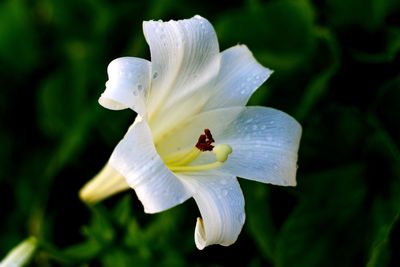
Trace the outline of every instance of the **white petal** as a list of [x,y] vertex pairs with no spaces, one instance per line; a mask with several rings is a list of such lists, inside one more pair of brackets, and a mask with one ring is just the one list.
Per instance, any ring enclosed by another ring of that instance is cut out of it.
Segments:
[[116,147],[110,159],[110,164],[120,173],[125,177],[127,182],[135,191],[138,197],[144,206],[145,212],[152,213],[163,211],[183,202],[191,196],[189,192],[175,175],[169,171],[157,153],[152,141],[151,133],[147,123],[138,116],[138,117],[125,136]]
[[272,72],[271,70],[259,64],[249,50],[245,45],[237,45],[222,52],[220,72],[219,72],[215,86],[215,94],[210,99],[204,108],[204,110],[208,110],[227,107],[240,106],[245,106],[252,94],[268,79]]
[[211,129],[216,144],[229,144],[234,150],[221,169],[242,178],[280,185],[296,185],[297,155],[301,134],[301,127],[294,118],[283,112],[271,108],[261,107],[233,107],[208,111],[193,117],[169,135],[165,136],[158,146],[160,154],[164,155],[172,151],[179,151],[191,148],[196,144],[197,139],[205,128]]
[[[189,106],[185,113],[174,112],[177,103],[181,103],[189,97],[198,92],[214,79],[218,72],[220,59],[219,48],[216,34],[211,24],[205,19],[199,16],[196,16],[191,19],[165,22],[149,21],[143,23],[144,34],[151,50],[152,68],[152,88],[150,94],[148,106],[150,119],[152,128],[157,127],[163,129],[185,116],[188,116],[196,112],[196,107]],[[209,97],[211,93],[203,92],[203,96]],[[200,96],[196,95],[198,101]]]
[[114,60],[110,63],[107,70],[109,78],[106,84],[106,89],[99,99],[99,103],[106,108],[114,110],[119,110],[129,108],[144,116],[146,110],[145,107],[145,103],[146,95],[149,89],[150,83],[151,62],[143,59],[131,57],[122,57]]
[[228,171],[237,176],[248,179],[277,185],[292,186],[296,186],[297,154],[302,130],[300,124],[294,119],[286,113],[271,108],[259,107],[249,107],[219,136],[217,136],[219,142],[228,144],[232,146],[233,152],[228,159],[222,169]]
[[228,246],[234,243],[240,233],[245,220],[244,203],[243,193],[237,180],[234,176],[213,171],[209,172],[197,173],[192,175],[186,174],[178,174],[184,182],[193,192],[193,196],[199,208],[202,217],[198,218],[195,231],[195,241],[198,249],[202,249],[208,245],[217,244]]

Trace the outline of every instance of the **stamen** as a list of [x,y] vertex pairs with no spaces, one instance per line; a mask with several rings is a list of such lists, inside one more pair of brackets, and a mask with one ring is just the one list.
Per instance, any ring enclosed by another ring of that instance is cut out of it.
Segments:
[[218,162],[225,162],[228,158],[228,157],[232,152],[232,147],[228,145],[224,144],[221,144],[214,147],[213,152],[214,153]]
[[183,166],[169,166],[169,169],[173,172],[185,172],[198,171],[202,171],[207,170],[214,169],[223,165],[223,163],[221,162],[215,162],[211,163],[202,165],[192,165],[194,166],[189,165]]
[[222,166],[224,162],[228,159],[229,154],[233,153],[232,152],[232,148],[228,145],[224,144],[220,144],[220,145],[215,146],[212,152],[214,153],[216,157],[216,161],[211,163],[200,165],[188,165],[184,166],[180,165],[169,166],[169,169],[174,172],[195,171],[200,171],[212,169]]
[[194,147],[193,147],[193,149],[189,151],[190,152],[184,154],[180,153],[174,154],[167,157],[164,161],[168,166],[175,165],[184,165],[188,164],[197,158],[201,153],[201,152],[198,148]]
[[[213,169],[222,166],[232,152],[232,147],[226,144],[212,145],[215,141],[209,129],[204,129],[204,134],[200,135],[196,144],[194,148],[187,152],[180,152],[170,155],[163,159],[165,163],[171,171],[176,172],[180,172],[201,171]],[[199,165],[188,165],[197,158],[202,153],[200,152],[210,151],[214,153],[216,161],[210,163]]]
[[214,147],[215,146],[211,145],[215,141],[212,136],[211,132],[209,129],[205,129],[203,134],[200,135],[197,143],[195,146],[201,151],[212,151]]

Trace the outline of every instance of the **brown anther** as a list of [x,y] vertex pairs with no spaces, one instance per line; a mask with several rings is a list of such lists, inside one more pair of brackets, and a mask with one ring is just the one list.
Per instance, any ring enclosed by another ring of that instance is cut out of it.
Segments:
[[215,142],[209,129],[205,129],[203,134],[200,135],[197,143],[195,146],[201,151],[212,151],[214,147],[211,143]]
[[215,142],[215,141],[212,136],[211,131],[209,129],[205,129],[204,132],[206,136],[211,143],[214,142]]

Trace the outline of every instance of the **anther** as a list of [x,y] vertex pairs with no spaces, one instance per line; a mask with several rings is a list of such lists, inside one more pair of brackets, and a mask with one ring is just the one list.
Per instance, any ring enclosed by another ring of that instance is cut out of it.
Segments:
[[198,141],[195,146],[201,151],[212,151],[214,147],[212,144],[214,141],[210,130],[209,129],[205,129],[203,134],[200,135]]
[[206,128],[204,131],[205,134],[207,138],[211,143],[216,141],[214,140],[210,130]]
[[232,147],[226,144],[220,144],[216,146],[215,146],[212,152],[214,153],[218,162],[225,162],[228,158],[228,157],[232,152]]

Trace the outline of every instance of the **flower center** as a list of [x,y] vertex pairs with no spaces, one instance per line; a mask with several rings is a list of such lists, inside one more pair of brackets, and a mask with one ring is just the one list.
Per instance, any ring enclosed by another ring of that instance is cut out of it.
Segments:
[[[165,163],[170,170],[174,172],[181,172],[202,171],[216,168],[222,166],[232,152],[231,146],[224,144],[212,145],[215,141],[209,129],[205,129],[203,134],[200,135],[196,144],[189,152],[184,153],[180,152],[167,156],[164,160]],[[215,154],[215,161],[210,163],[198,165],[189,165],[200,156],[202,152],[206,152],[209,151]]]

